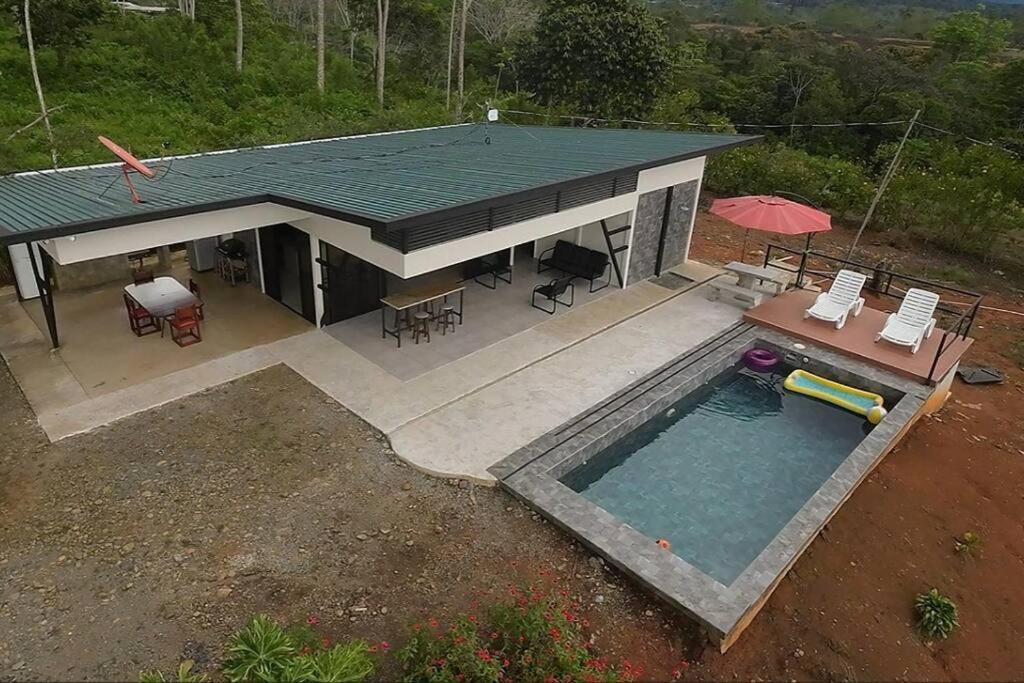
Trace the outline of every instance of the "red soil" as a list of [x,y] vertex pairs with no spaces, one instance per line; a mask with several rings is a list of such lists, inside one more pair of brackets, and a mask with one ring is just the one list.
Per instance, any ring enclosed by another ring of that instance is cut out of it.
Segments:
[[[951,400],[937,415],[921,420],[856,492],[799,561],[737,644],[724,656],[707,648],[686,676],[693,678],[875,680],[1004,680],[1024,678],[1024,591],[1019,590],[1024,574],[1024,377],[1014,344],[1024,345],[1024,317],[984,310],[973,333],[977,340],[964,362],[997,366],[1007,374],[1006,382],[997,386],[970,386],[956,380]],[[959,605],[960,628],[946,641],[928,643],[914,630],[913,596],[935,586]],[[718,263],[738,259],[743,232],[716,218],[700,215],[691,257]],[[917,246],[895,250],[885,237],[872,236],[859,254],[867,263],[885,257],[907,272],[934,272],[951,261]],[[1024,296],[1003,277],[988,271],[972,280],[968,287],[984,291],[986,305],[1024,312]],[[972,557],[954,553],[954,540],[969,530],[981,535],[982,546]],[[825,251],[841,250],[852,234],[839,228],[815,243]],[[986,268],[966,263],[962,270],[978,273]]]

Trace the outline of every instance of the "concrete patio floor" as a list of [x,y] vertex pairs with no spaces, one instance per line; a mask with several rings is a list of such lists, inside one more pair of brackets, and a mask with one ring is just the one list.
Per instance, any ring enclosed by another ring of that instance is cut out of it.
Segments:
[[184,262],[177,262],[171,270],[158,275],[170,275],[185,285],[191,277],[201,286],[205,318],[201,324],[203,342],[183,348],[158,333],[137,337],[129,330],[122,297],[122,282],[54,295],[61,348],[51,351],[42,306],[38,299],[0,307],[0,348],[34,410],[41,415],[79,404],[90,399],[138,385],[248,349],[313,329],[311,324],[263,294],[256,286],[242,284],[232,287],[219,279],[215,273],[193,273]]
[[[557,306],[554,314],[549,314],[529,305],[534,287],[551,281],[558,273],[554,271],[536,272],[536,260],[530,259],[515,264],[511,283],[499,282],[494,290],[473,280],[458,283],[464,286],[464,324],[456,326],[456,331],[443,335],[431,325],[431,343],[414,344],[410,333],[404,333],[401,349],[393,338],[381,339],[381,311],[375,311],[326,327],[325,331],[368,360],[397,378],[406,381],[455,361],[552,319],[564,316],[597,299],[617,291],[614,284],[590,293],[587,281],[575,282],[575,298],[573,307]],[[458,296],[452,296],[449,302],[458,307]],[[393,325],[391,312],[386,322],[389,326]],[[550,304],[541,298],[539,305]],[[490,278],[479,278],[484,282],[490,283]]]
[[[58,440],[195,393],[282,362],[388,436],[400,458],[429,473],[494,484],[486,468],[570,416],[741,319],[740,309],[708,300],[702,284],[720,271],[691,261],[674,270],[695,282],[689,287],[671,289],[646,281],[623,290],[610,288],[605,295],[504,339],[403,381],[322,330],[313,330],[217,358],[132,386],[80,400],[73,404],[37,412],[39,423],[52,441]],[[9,332],[18,329],[5,323],[0,348],[17,375]]]

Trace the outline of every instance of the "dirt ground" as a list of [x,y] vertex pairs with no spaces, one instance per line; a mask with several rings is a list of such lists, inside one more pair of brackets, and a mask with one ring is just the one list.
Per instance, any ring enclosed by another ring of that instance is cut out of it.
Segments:
[[[0,680],[132,680],[141,668],[173,669],[184,657],[213,672],[225,636],[260,611],[290,622],[316,616],[325,635],[402,643],[411,623],[432,615],[443,621],[512,583],[527,583],[546,571],[584,604],[602,654],[643,664],[651,680],[666,680],[681,659],[691,660],[687,679],[786,680],[1000,680],[1024,678],[1024,528],[1024,374],[1010,359],[1010,344],[1024,338],[1024,318],[985,312],[970,360],[997,365],[1009,374],[1001,387],[956,386],[954,398],[938,416],[921,422],[858,490],[797,564],[738,643],[724,656],[704,644],[695,624],[666,610],[504,493],[427,477],[397,462],[380,435],[286,368],[277,367],[57,444],[48,444],[5,366],[0,370]],[[913,631],[913,595],[936,586],[959,604],[961,627],[949,641],[928,644]],[[702,216],[694,242],[694,258],[721,262],[737,258],[742,233]],[[934,257],[872,237],[871,256],[900,256],[905,268],[934,269]],[[1005,278],[989,272],[975,286],[996,289],[991,305],[1024,311],[1024,297]],[[953,539],[968,530],[980,534],[983,546],[974,560],[953,553]],[[396,675],[393,659],[383,658],[382,679]]]
[[[1024,680],[1024,592],[1018,589],[1024,576],[1024,373],[1011,348],[1024,340],[1024,317],[983,310],[973,333],[977,340],[964,362],[996,366],[1008,375],[1004,385],[971,387],[957,380],[949,403],[938,415],[921,421],[855,493],[801,559],[736,646],[723,656],[707,652],[696,670],[709,677],[746,679],[913,680]],[[1024,312],[1024,293],[1016,281],[967,261],[959,262],[888,235],[868,235],[856,258],[871,264],[885,258],[898,270],[939,279],[947,272],[969,282],[947,281],[985,293],[985,305]],[[935,586],[959,604],[961,628],[947,642],[925,643],[913,630],[912,596]],[[691,257],[714,264],[739,259],[744,232],[712,216],[700,215]],[[853,233],[839,229],[815,238],[815,248],[843,256]],[[982,536],[982,551],[972,560],[954,553],[954,539],[972,530]],[[752,233],[747,260],[753,262],[764,242]],[[803,239],[792,238],[790,246],[801,247]]]
[[[311,614],[331,639],[355,637],[401,645],[414,621],[433,616],[443,621],[513,584],[526,585],[548,572],[585,605],[603,653],[663,663],[657,675],[664,676],[673,657],[698,641],[694,625],[663,609],[506,494],[425,476],[397,462],[381,435],[282,365],[57,444],[48,444],[7,369],[0,364],[0,415],[4,416],[0,456],[0,678],[22,680],[132,680],[146,667],[172,671],[183,658],[195,659],[202,670],[215,670],[225,637],[256,613],[267,612],[284,622],[304,622]],[[393,659],[382,658],[384,679],[395,677]]]

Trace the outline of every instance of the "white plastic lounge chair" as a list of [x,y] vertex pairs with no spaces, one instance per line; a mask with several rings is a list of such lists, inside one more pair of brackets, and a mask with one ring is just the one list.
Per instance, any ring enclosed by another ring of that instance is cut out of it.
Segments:
[[803,318],[812,317],[827,322],[834,323],[836,329],[840,329],[845,325],[848,315],[852,312],[855,317],[860,314],[864,304],[864,300],[860,295],[867,276],[853,271],[844,269],[838,272],[829,291],[820,294],[813,305],[805,311]]
[[911,353],[916,353],[924,339],[929,338],[934,330],[936,321],[933,315],[940,300],[939,295],[926,290],[911,288],[907,292],[897,312],[890,315],[885,325],[876,337],[875,342],[884,339],[894,344],[911,347]]

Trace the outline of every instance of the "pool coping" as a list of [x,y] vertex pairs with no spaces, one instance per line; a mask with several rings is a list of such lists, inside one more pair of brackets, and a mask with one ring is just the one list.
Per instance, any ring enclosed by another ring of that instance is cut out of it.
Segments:
[[[918,415],[933,389],[827,350],[748,323],[739,323],[665,365],[525,446],[488,469],[505,488],[672,605],[704,624],[724,652],[750,621],[784,575],[825,524],[879,462]],[[561,477],[736,363],[743,351],[756,345],[773,347],[791,362],[843,382],[883,394],[891,407],[887,416],[854,449],[765,548],[730,585],[724,585],[671,552],[663,550],[647,537],[558,481]]]

